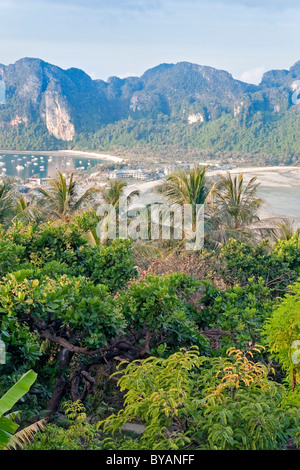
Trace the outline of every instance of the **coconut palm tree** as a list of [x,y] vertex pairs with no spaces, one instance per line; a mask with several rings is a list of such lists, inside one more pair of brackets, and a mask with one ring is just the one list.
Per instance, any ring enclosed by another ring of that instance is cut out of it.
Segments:
[[43,202],[48,206],[55,217],[63,219],[66,219],[76,212],[83,204],[89,202],[96,193],[100,190],[94,187],[89,188],[81,197],[77,198],[77,189],[78,185],[74,180],[73,172],[68,183],[66,177],[61,173],[57,171],[57,176],[48,183],[50,188],[48,189],[40,187],[36,190],[43,196]]
[[23,222],[28,223],[32,222],[40,218],[42,218],[43,214],[41,210],[38,206],[36,197],[34,196],[28,197],[20,194],[15,198],[14,215],[12,222],[18,220]]
[[[115,213],[117,225],[117,234],[118,232],[118,225],[120,214],[120,198],[125,197],[125,191],[127,187],[127,182],[120,180],[110,180],[108,186],[109,187],[102,188],[98,191],[101,193],[102,197],[104,203],[113,206]],[[93,245],[100,245],[101,241],[97,233],[97,229],[95,228],[87,232],[87,238],[89,242]],[[126,206],[125,210],[127,214],[130,205],[135,197],[138,197],[141,193],[137,190],[130,192],[126,197]],[[100,221],[100,217],[98,217],[99,223]],[[96,214],[94,210],[94,215]]]
[[203,166],[197,165],[188,171],[180,170],[175,171],[166,177],[162,185],[161,185],[156,188],[156,192],[164,198],[169,204],[186,205],[190,205],[192,209],[192,231],[195,232],[197,223],[196,213],[197,205],[203,206],[208,204],[214,187],[213,183],[208,179],[207,174],[208,166]]
[[283,218],[280,222],[276,224],[274,231],[274,236],[275,240],[291,240],[296,234],[300,235],[300,228],[297,228],[295,224],[295,220],[292,220],[287,218]]
[[14,211],[14,207],[15,193],[13,185],[9,182],[6,182],[0,185],[0,224],[6,226],[10,221],[13,215]]
[[212,184],[208,181],[207,174],[208,166],[195,166],[194,168],[187,172],[183,170],[178,170],[167,176],[163,184],[156,189],[157,193],[163,196],[168,203],[181,205],[186,204],[190,204],[194,209],[198,203],[198,205],[205,204],[212,188]]
[[[118,210],[119,208],[119,202],[121,197],[124,196],[125,190],[127,186],[127,182],[120,180],[115,179],[109,181],[108,187],[100,189],[100,192],[105,203],[110,204]],[[140,192],[136,190],[130,193],[130,194],[126,196],[127,201],[127,205],[130,205],[134,197],[139,196]]]
[[263,203],[262,199],[257,197],[257,190],[260,183],[256,183],[256,177],[251,178],[245,186],[244,181],[244,175],[241,173],[233,177],[229,171],[226,175],[218,175],[219,180],[216,184],[210,208],[211,210],[207,222],[207,230],[211,238],[218,242],[225,242],[230,238],[236,238],[245,239],[254,236],[250,226],[259,220],[258,211]]

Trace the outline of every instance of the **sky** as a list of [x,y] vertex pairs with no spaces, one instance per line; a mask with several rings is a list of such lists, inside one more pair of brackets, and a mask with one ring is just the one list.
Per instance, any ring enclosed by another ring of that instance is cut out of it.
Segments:
[[258,84],[264,72],[271,69],[288,68],[300,59],[300,0],[111,0],[0,0],[0,63],[7,65],[23,57],[37,57],[64,68],[77,67],[82,69],[92,77],[106,80],[111,76],[140,76],[144,71],[161,63],[191,62],[229,71],[236,79]]

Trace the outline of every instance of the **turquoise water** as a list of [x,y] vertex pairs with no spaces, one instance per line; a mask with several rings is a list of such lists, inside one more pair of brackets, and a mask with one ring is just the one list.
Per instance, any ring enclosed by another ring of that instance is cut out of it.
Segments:
[[101,163],[101,159],[89,159],[88,157],[78,156],[61,156],[45,154],[33,154],[17,153],[0,153],[0,175],[6,175],[12,177],[28,178],[32,176],[37,176],[41,178],[55,176],[57,171],[64,172],[69,172],[75,169],[81,169],[85,170],[98,164]]

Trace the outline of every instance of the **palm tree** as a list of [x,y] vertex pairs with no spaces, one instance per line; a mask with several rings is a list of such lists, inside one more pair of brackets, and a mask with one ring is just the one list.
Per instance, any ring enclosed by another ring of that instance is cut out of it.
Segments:
[[33,195],[30,199],[20,193],[15,200],[14,213],[13,221],[19,220],[24,222],[29,223],[38,219],[42,217],[43,214],[39,207],[38,207],[36,198]]
[[[100,189],[100,193],[105,204],[109,204],[114,208],[116,220],[117,228],[117,236],[119,233],[119,221],[122,214],[120,214],[120,210],[123,209],[123,215],[125,211],[127,215],[128,213],[129,207],[135,197],[138,197],[141,193],[137,190],[132,191],[128,194],[125,194],[125,189],[128,187],[127,182],[120,180],[110,180],[108,186],[104,188]],[[94,243],[99,244],[99,238],[96,230],[90,232],[90,236],[94,241]],[[121,197],[126,199],[126,207],[120,207],[120,201]]]
[[55,216],[62,219],[65,219],[76,212],[83,204],[91,200],[95,193],[99,192],[99,189],[94,187],[89,188],[81,197],[77,198],[76,196],[78,184],[73,180],[73,172],[70,177],[69,184],[67,184],[67,179],[59,172],[57,172],[57,176],[48,183],[50,187],[49,190],[40,186],[37,190],[43,197],[44,201],[50,208]]
[[245,186],[244,181],[244,175],[241,173],[233,177],[229,171],[226,175],[218,175],[219,180],[215,188],[212,200],[210,217],[208,219],[208,230],[213,239],[218,242],[225,242],[230,238],[249,238],[252,232],[249,226],[259,220],[258,211],[263,203],[262,199],[257,197],[257,190],[259,185],[256,181],[256,177],[251,178]]
[[175,171],[166,177],[164,183],[156,188],[156,192],[164,198],[169,204],[176,204],[181,206],[186,205],[190,205],[192,209],[192,231],[195,233],[197,221],[197,205],[203,206],[208,204],[212,191],[213,193],[214,186],[207,176],[207,171],[210,166],[201,166],[197,165],[188,171],[180,170]]
[[[127,183],[124,181],[118,180],[110,180],[108,188],[104,188],[100,189],[101,194],[103,199],[106,204],[110,204],[118,210],[119,208],[119,204],[120,198],[124,196],[125,188],[127,187]],[[126,196],[127,201],[127,205],[130,205],[132,201],[135,196],[139,196],[140,192],[136,190],[130,193],[130,194]]]
[[300,228],[297,228],[294,220],[287,219],[283,218],[280,222],[276,224],[276,226],[274,230],[274,236],[275,240],[287,240],[285,241],[291,240],[296,234],[300,235]]
[[208,182],[207,173],[206,175],[209,166],[196,166],[188,172],[181,170],[176,171],[167,176],[163,184],[155,190],[166,199],[169,203],[182,205],[185,204],[190,204],[194,209],[198,203],[198,205],[205,204],[212,188],[212,184]]
[[14,211],[14,206],[15,194],[13,185],[9,182],[7,182],[0,185],[0,224],[4,225],[5,226],[9,223],[13,215]]

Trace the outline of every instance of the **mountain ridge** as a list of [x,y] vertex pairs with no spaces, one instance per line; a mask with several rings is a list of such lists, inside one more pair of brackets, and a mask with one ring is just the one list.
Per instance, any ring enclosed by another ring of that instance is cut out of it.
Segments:
[[[288,69],[272,70],[265,73],[259,85],[249,84],[236,79],[227,71],[183,61],[173,64],[163,63],[147,70],[139,77],[109,77],[107,81],[92,78],[81,69],[72,67],[66,70],[37,58],[25,57],[8,66],[0,64],[0,77],[6,85],[6,103],[0,106],[0,146],[17,149],[22,147],[45,150],[67,145],[73,148],[85,146],[95,150],[117,145],[129,145],[146,144],[189,146],[220,151],[243,150],[249,152],[262,151],[298,159],[300,155],[300,144],[297,131],[299,120],[299,105],[293,101],[293,84],[300,79],[300,60]],[[263,141],[265,132],[266,138],[267,146]],[[254,141],[249,142],[250,135]]]

